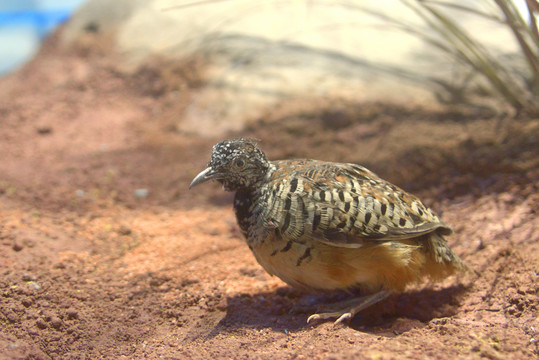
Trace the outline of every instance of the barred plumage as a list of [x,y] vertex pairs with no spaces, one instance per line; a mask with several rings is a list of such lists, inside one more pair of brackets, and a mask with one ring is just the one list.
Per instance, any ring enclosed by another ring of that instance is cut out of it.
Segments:
[[427,277],[441,278],[466,267],[461,260],[447,245],[443,236],[452,234],[452,230],[416,197],[389,183],[365,168],[355,164],[335,163],[312,160],[287,160],[270,162],[254,142],[248,139],[224,140],[214,146],[209,166],[193,180],[191,187],[210,179],[218,179],[228,191],[236,191],[234,206],[238,223],[257,261],[271,274],[277,276],[290,285],[307,291],[362,288],[376,293],[365,298],[352,308],[339,312],[313,315],[309,320],[316,318],[339,317],[338,321],[352,316],[360,310],[386,297],[389,293],[401,291],[409,284]]

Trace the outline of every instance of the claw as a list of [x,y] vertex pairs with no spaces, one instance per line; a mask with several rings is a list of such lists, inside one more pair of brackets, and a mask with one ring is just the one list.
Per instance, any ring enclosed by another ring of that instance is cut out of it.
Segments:
[[334,323],[334,325],[336,325],[342,322],[347,319],[351,319],[352,317],[352,313],[350,312],[349,312],[342,314]]
[[380,292],[370,295],[364,297],[360,299],[359,303],[358,303],[351,307],[349,306],[344,310],[334,312],[322,313],[314,314],[308,317],[307,324],[314,320],[323,319],[329,319],[338,318],[334,323],[335,325],[341,323],[346,320],[352,318],[360,311],[384,299],[390,295],[390,291],[380,291]]
[[345,313],[339,312],[331,312],[329,313],[319,313],[311,315],[307,320],[307,324],[308,323],[314,320],[323,319],[332,319],[338,317],[340,318],[334,323],[337,323],[347,318],[353,317],[351,316],[353,315],[349,312]]

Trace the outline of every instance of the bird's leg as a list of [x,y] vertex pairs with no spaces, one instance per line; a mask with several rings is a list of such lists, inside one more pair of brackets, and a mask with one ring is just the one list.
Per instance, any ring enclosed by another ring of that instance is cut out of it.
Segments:
[[389,296],[392,292],[384,290],[371,295],[361,297],[358,299],[354,299],[354,305],[349,306],[339,311],[313,314],[307,319],[307,323],[313,320],[322,319],[326,319],[337,318],[334,324],[338,324],[346,319],[350,319],[358,313],[364,309],[369,307],[383,300]]

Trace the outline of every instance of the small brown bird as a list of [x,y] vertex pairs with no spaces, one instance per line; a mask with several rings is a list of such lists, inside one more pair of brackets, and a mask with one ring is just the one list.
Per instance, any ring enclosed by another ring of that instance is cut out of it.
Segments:
[[190,188],[212,179],[219,181],[226,191],[235,191],[234,208],[238,223],[249,247],[258,261],[267,272],[278,277],[291,286],[309,291],[348,289],[360,288],[372,294],[358,299],[354,305],[340,311],[312,315],[306,320],[336,318],[336,323],[353,316],[358,312],[384,299],[393,292],[403,291],[405,287],[426,277],[440,279],[466,267],[460,258],[448,247],[443,236],[452,234],[452,230],[416,197],[382,179],[362,166],[348,163],[336,163],[312,160],[295,160],[269,161],[253,140],[247,139],[223,140],[214,146],[209,164],[190,184]]

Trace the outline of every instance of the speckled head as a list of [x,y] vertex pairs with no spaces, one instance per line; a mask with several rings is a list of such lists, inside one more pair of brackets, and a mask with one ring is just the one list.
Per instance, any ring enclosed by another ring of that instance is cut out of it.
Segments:
[[191,183],[190,188],[211,179],[215,179],[222,183],[225,190],[232,191],[253,186],[262,180],[269,168],[269,163],[264,153],[258,147],[255,140],[239,138],[240,139],[226,140],[222,141],[215,145],[212,150],[211,159],[206,169],[196,176]]

